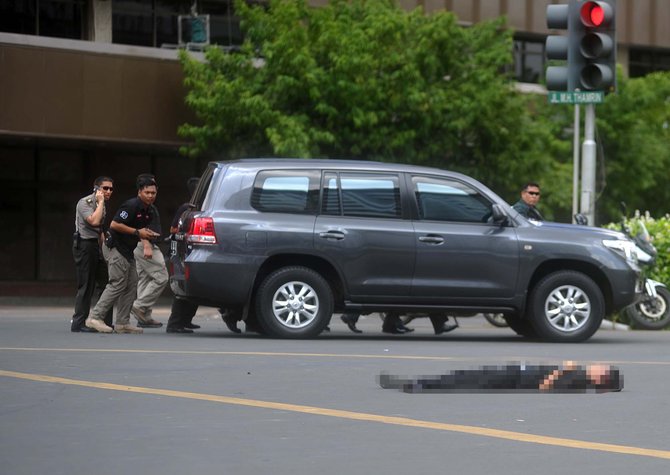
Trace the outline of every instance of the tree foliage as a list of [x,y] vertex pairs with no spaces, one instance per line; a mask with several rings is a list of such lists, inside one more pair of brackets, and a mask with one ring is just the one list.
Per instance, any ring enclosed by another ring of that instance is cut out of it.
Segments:
[[445,11],[427,15],[419,8],[408,13],[391,0],[332,0],[326,7],[310,8],[304,0],[273,0],[267,8],[236,4],[247,39],[240,53],[230,55],[215,47],[207,50],[205,63],[182,55],[189,93],[187,101],[202,122],[182,126],[181,133],[194,141],[186,151],[193,155],[212,150],[230,157],[265,155],[372,159],[437,166],[468,172],[500,192],[517,190],[526,179],[563,172],[551,158],[563,145],[528,112],[534,99],[516,93],[505,70],[511,64],[512,36],[501,19],[463,28],[452,13]]
[[[543,191],[541,210],[547,219],[570,220],[572,197],[572,107],[548,105],[545,96],[517,93],[507,72],[512,62],[512,35],[503,18],[466,27],[458,25],[455,15],[446,11],[426,14],[419,8],[408,13],[393,0],[333,0],[319,8],[310,7],[305,0],[273,0],[266,6],[254,6],[238,0],[236,7],[246,39],[240,52],[228,53],[216,47],[208,48],[203,62],[181,53],[188,93],[186,99],[199,121],[181,126],[180,133],[192,141],[183,151],[191,156],[206,153],[228,158],[251,156],[352,158],[420,164],[461,171],[481,180],[510,202],[516,201],[521,185],[530,180],[541,183]],[[599,165],[604,190],[598,201],[600,223],[617,218],[618,200],[624,199],[635,207],[663,213],[670,194],[663,171],[670,165],[668,134],[670,82],[666,73],[633,80],[619,80],[619,91],[598,108],[598,128],[602,146]]]
[[620,80],[617,95],[608,96],[605,104],[597,110],[597,125],[604,158],[602,162],[606,183],[597,207],[604,220],[615,219],[619,212],[619,203],[624,200],[631,209],[646,209],[654,216],[659,217],[666,213],[670,205],[670,188],[668,184],[670,165],[670,72],[661,72],[634,79]]

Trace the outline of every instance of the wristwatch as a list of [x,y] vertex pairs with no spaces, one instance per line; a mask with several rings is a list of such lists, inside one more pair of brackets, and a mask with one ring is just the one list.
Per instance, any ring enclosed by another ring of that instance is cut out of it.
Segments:
[[139,229],[135,229],[134,233],[133,234],[134,236],[139,237],[140,233],[139,234]]

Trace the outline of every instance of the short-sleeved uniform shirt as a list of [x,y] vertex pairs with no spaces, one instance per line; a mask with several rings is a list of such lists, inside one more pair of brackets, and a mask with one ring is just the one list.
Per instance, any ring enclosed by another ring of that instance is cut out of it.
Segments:
[[[76,207],[75,222],[75,230],[79,232],[81,239],[91,239],[98,238],[102,231],[102,226],[91,226],[85,219],[94,213],[97,207],[97,202],[94,194],[83,197],[78,202]],[[103,210],[102,222],[104,219],[106,210],[104,208]]]
[[148,227],[153,231],[159,234],[159,237],[149,240],[156,244],[160,240],[160,236],[162,232],[159,213],[157,208],[152,203],[151,207],[152,219]]
[[[117,211],[112,221],[114,221],[136,229],[140,229],[148,227],[152,222],[154,215],[152,210],[153,206],[148,207],[137,197],[125,201]],[[134,261],[133,252],[139,241],[138,237],[134,235],[122,233],[110,230],[116,247],[121,254],[129,261]]]

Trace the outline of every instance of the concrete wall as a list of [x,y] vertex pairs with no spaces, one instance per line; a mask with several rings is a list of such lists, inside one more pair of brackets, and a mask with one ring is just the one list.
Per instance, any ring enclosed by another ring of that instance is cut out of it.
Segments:
[[130,143],[153,144],[176,147],[185,141],[176,134],[179,124],[195,119],[184,103],[185,92],[181,67],[174,51],[19,35],[0,34],[0,135],[65,138]]

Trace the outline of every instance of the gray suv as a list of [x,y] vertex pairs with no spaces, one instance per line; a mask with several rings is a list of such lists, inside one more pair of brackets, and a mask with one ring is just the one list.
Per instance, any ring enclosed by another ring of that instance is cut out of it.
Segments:
[[192,208],[183,214],[173,244],[171,285],[175,295],[204,305],[233,308],[243,312],[247,324],[270,336],[286,338],[313,338],[327,327],[334,312],[354,311],[364,313],[385,311],[456,314],[503,313],[511,328],[521,335],[565,342],[584,341],[594,334],[604,317],[634,302],[639,273],[632,242],[620,233],[597,228],[526,220],[483,184],[462,174],[424,167],[363,161],[284,159],[249,159],[209,163],[192,198]]

